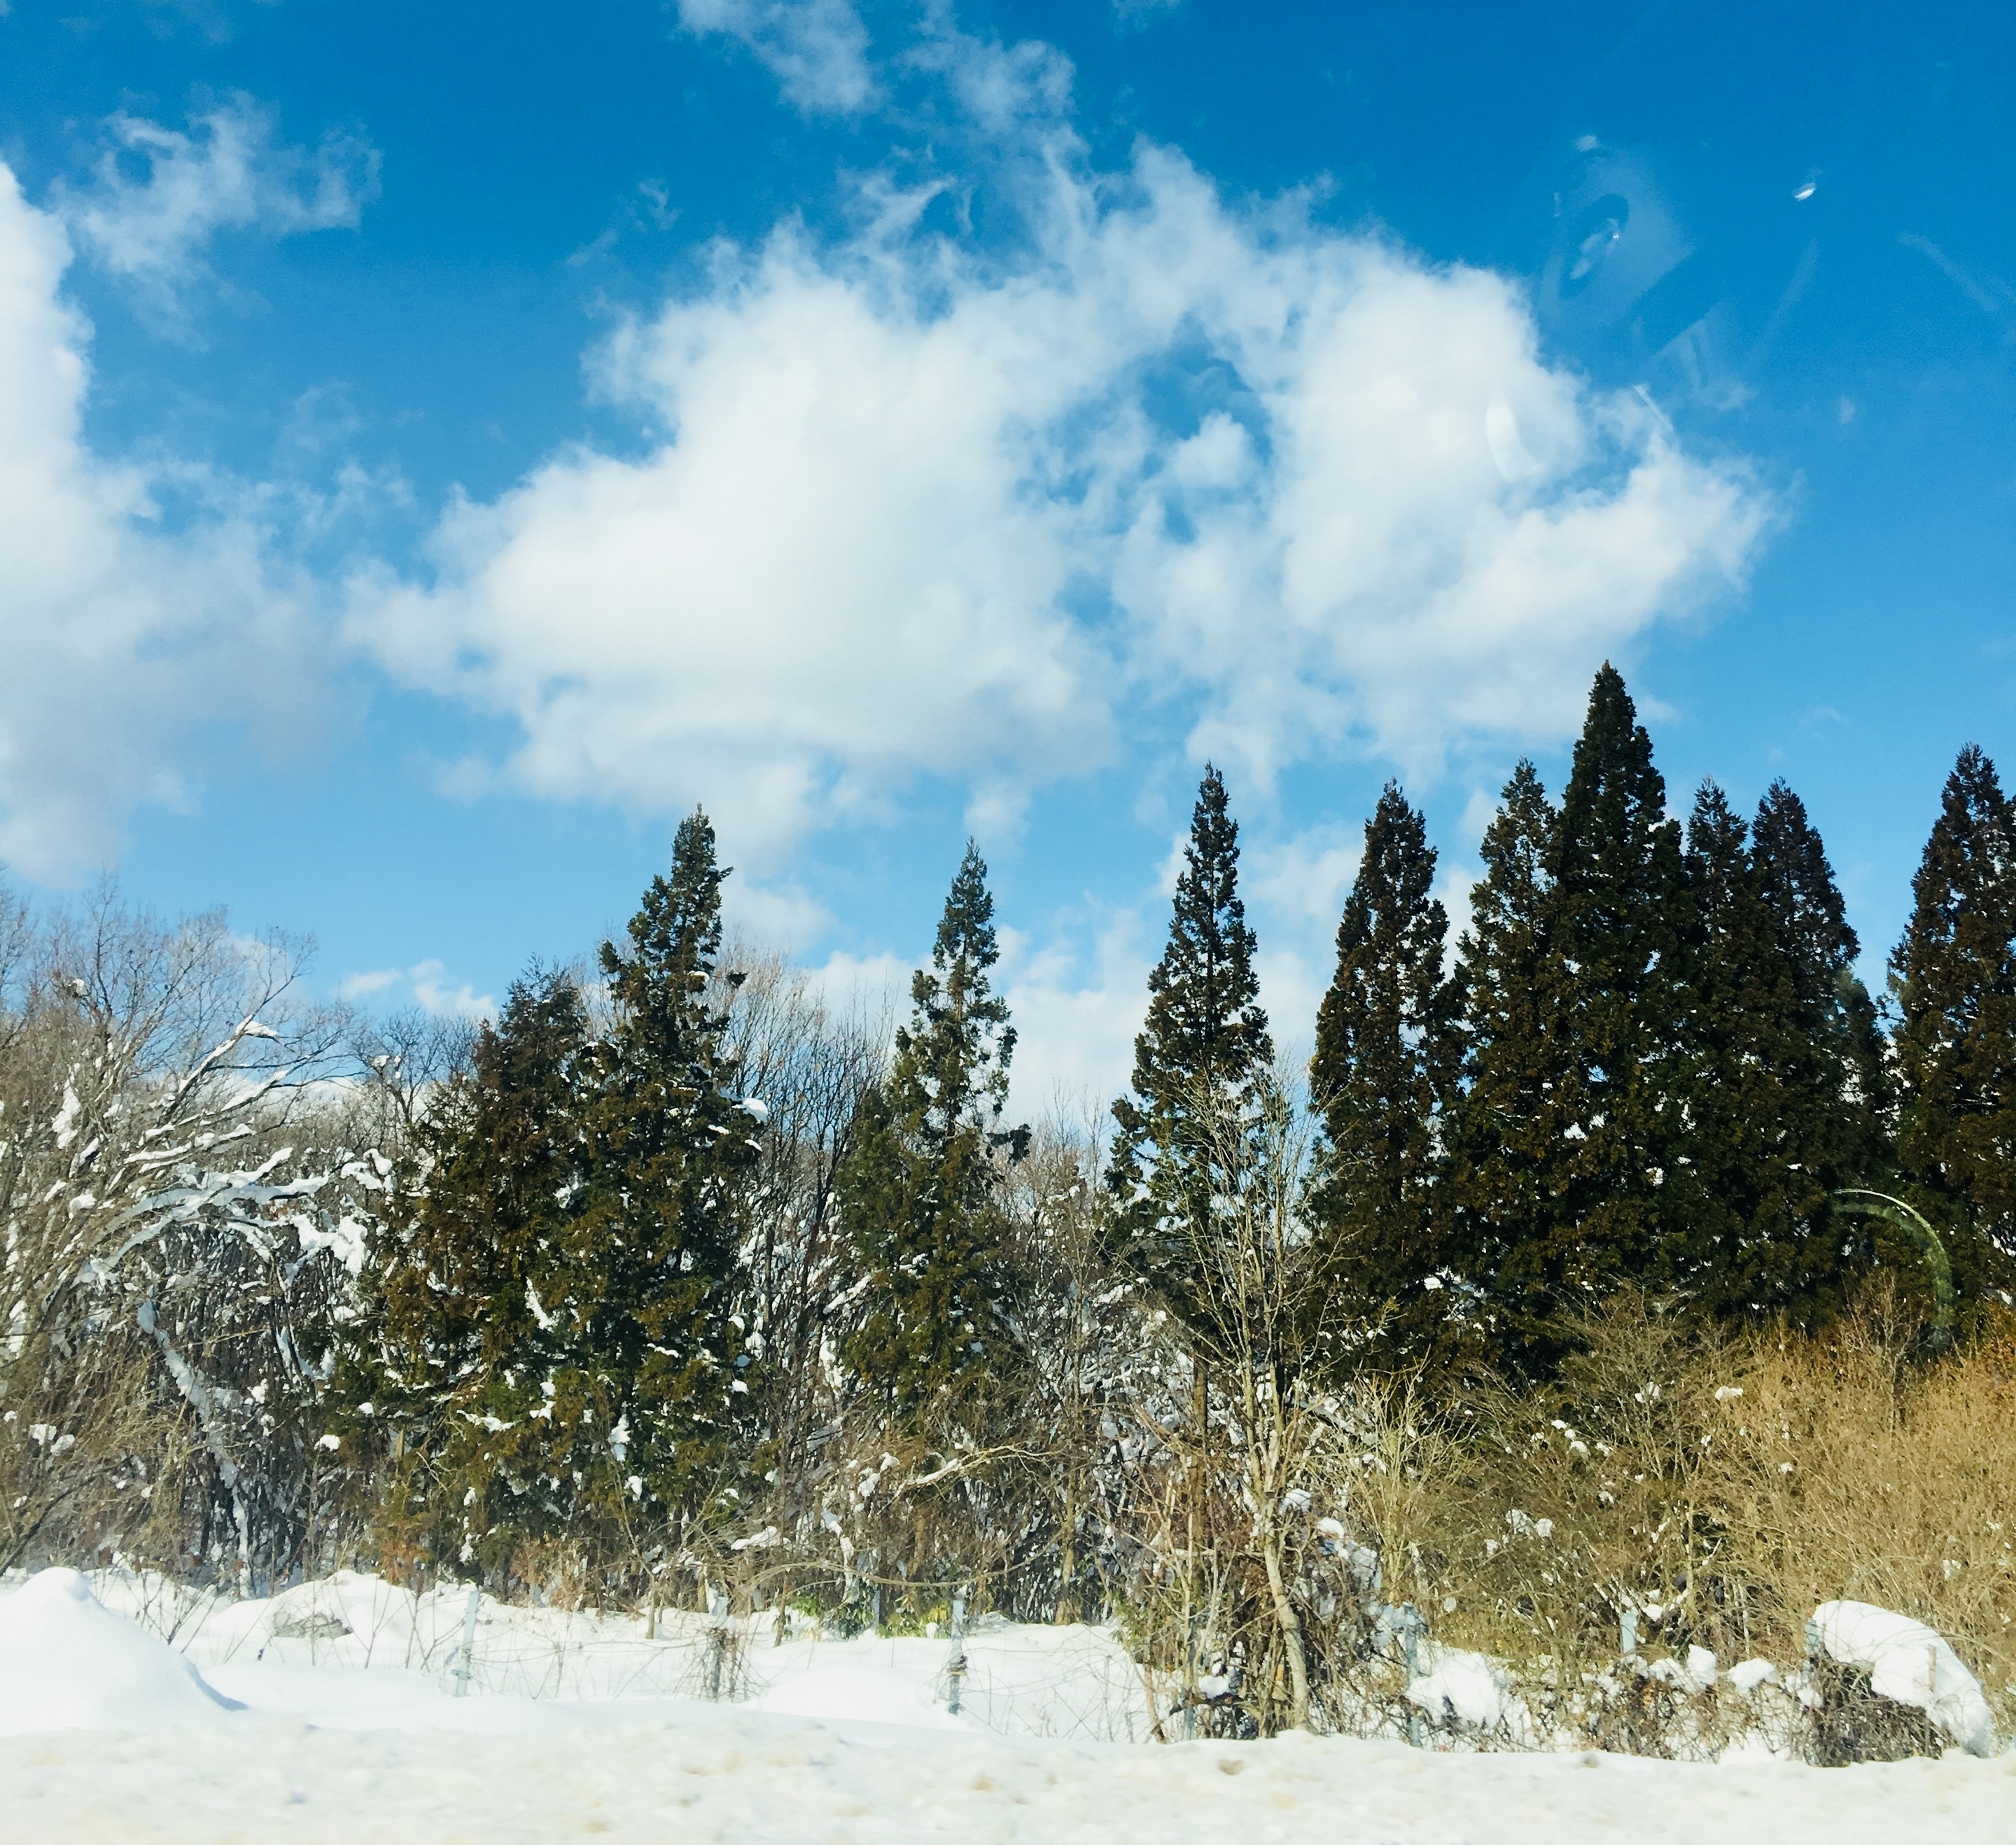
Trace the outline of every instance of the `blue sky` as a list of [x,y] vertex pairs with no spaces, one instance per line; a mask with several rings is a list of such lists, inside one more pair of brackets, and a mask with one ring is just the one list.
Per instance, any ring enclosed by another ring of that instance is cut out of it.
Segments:
[[621,922],[695,800],[718,818],[740,923],[847,986],[885,980],[923,951],[968,830],[992,863],[1028,1108],[1121,1081],[1179,836],[1207,755],[1232,784],[1278,1037],[1305,1039],[1365,815],[1391,774],[1424,805],[1458,900],[1495,792],[1522,750],[1556,788],[1594,666],[1617,658],[1640,701],[1676,801],[1708,775],[1748,803],[1781,774],[1809,800],[1877,972],[1953,753],[1969,739],[2005,756],[2015,678],[2016,27],[2007,8],[1321,6],[1193,0],[952,6],[830,0],[585,0],[570,7],[307,0],[13,1],[0,27],[0,851],[18,883],[64,890],[113,866],[139,899],[315,934],[319,984],[383,1004],[472,1005]]

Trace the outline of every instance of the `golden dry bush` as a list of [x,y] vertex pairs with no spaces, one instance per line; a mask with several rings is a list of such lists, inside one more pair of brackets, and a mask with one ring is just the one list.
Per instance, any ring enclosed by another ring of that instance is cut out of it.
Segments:
[[[1438,1641],[1489,1653],[1510,1665],[1545,1721],[1597,1728],[1609,1687],[1675,1683],[1693,1647],[1712,1651],[1720,1666],[1762,1656],[1788,1674],[1804,1660],[1806,1620],[1820,1602],[1842,1599],[1870,1602],[1926,1622],[1945,1636],[1982,1681],[2002,1730],[2016,1729],[2016,1322],[1992,1323],[1964,1350],[1927,1363],[1914,1355],[1914,1326],[1881,1297],[1820,1337],[1763,1332],[1730,1338],[1684,1326],[1643,1300],[1624,1298],[1587,1325],[1583,1348],[1546,1388],[1481,1396],[1462,1445],[1411,1491],[1404,1518],[1380,1534],[1388,1557],[1400,1551]],[[1743,1721],[1743,1710],[1660,1693],[1666,1706],[1687,1710],[1690,1746],[1708,1746],[1719,1724]],[[1666,1714],[1619,1746],[1667,1746]]]
[[1805,1617],[1819,1602],[1840,1598],[1873,1602],[1924,1621],[1942,1633],[1981,1679],[2001,1729],[2016,1728],[2016,1327],[2001,1318],[1960,1354],[1923,1367],[1909,1361],[1907,1343],[1884,1315],[1872,1311],[1847,1322],[1829,1339],[1751,1341],[1737,1382],[1744,1394],[1726,1401],[1723,1457],[1716,1468],[1731,1566],[1770,1593],[1779,1649],[1798,1648]]

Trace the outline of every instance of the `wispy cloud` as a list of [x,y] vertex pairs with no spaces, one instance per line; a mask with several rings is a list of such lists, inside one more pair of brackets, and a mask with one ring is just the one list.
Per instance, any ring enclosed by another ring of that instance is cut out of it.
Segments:
[[677,0],[681,27],[694,35],[722,35],[742,43],[774,74],[787,99],[808,113],[858,113],[877,100],[880,89],[869,60],[869,34],[851,0]]
[[2006,324],[2016,321],[2016,290],[1999,277],[1990,275],[1983,281],[1955,260],[1931,239],[1916,232],[1899,233],[1898,243],[1927,257],[1980,311]]
[[172,309],[193,285],[213,279],[207,254],[221,232],[239,231],[278,236],[355,226],[379,191],[380,157],[376,149],[354,134],[332,131],[314,149],[282,142],[274,110],[246,95],[233,94],[178,129],[122,112],[105,123],[106,146],[86,185],[58,187],[52,202],[83,250],[99,266],[132,284],[158,310]]
[[408,998],[430,1015],[473,1020],[495,1018],[499,1008],[493,995],[477,992],[469,983],[453,981],[442,961],[430,958],[409,967],[358,971],[346,976],[338,983],[338,997],[347,1001],[372,1000],[383,1004],[397,998]]

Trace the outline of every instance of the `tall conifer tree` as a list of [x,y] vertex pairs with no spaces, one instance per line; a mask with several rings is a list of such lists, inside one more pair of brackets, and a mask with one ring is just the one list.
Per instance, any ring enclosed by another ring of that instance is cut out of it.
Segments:
[[1319,1009],[1310,1084],[1325,1130],[1309,1208],[1331,1245],[1337,1287],[1381,1322],[1386,1355],[1401,1362],[1420,1359],[1440,1338],[1449,1293],[1437,1273],[1445,1257],[1437,1117],[1451,1089],[1456,1041],[1451,1027],[1453,987],[1443,973],[1447,913],[1431,894],[1436,861],[1421,815],[1409,806],[1397,782],[1388,784],[1366,829],[1364,852],[1339,925],[1336,974]]
[[953,1409],[983,1389],[999,1358],[1002,1234],[1000,1157],[1018,1160],[1028,1147],[1027,1128],[1001,1129],[1015,1038],[1005,1001],[992,991],[989,974],[999,955],[985,865],[970,841],[939,924],[931,965],[914,977],[911,1021],[898,1033],[889,1078],[864,1099],[854,1145],[837,1179],[841,1205],[869,1286],[867,1314],[846,1347],[851,1368],[899,1416],[910,1419]]
[[1988,757],[1971,744],[1960,752],[1913,883],[1914,907],[1907,933],[1891,958],[1891,978],[1900,1018],[1893,1038],[1899,1096],[1898,1154],[1917,1202],[1947,1233],[1960,1232],[1953,1253],[1956,1282],[1978,1287],[1993,1249],[2016,1253],[2016,817]]
[[1859,1131],[1880,1138],[1877,1117],[1883,1100],[1883,1053],[1876,1008],[1853,969],[1860,948],[1820,839],[1798,795],[1782,780],[1774,782],[1760,801],[1752,829],[1752,856],[1762,897],[1772,911],[1781,944],[1790,961],[1798,1003],[1812,1033],[1827,1043],[1840,1065],[1839,1085],[1867,1111]]
[[[1621,676],[1607,664],[1597,674],[1560,811],[1547,815],[1536,779],[1517,777],[1487,850],[1487,877],[1478,891],[1478,919],[1461,969],[1469,1001],[1464,1096],[1454,1128],[1468,1262],[1489,1281],[1500,1355],[1523,1368],[1546,1370],[1560,1355],[1567,1323],[1629,1277],[1660,1279],[1675,1212],[1662,1188],[1681,1150],[1676,1096],[1683,994],[1677,963],[1686,912],[1678,826],[1665,816],[1665,786]],[[1546,861],[1528,867],[1525,858],[1544,835]],[[1499,918],[1514,897],[1531,908]]]
[[1661,1194],[1679,1149],[1679,1111],[1669,1106],[1683,1003],[1676,958],[1686,919],[1679,826],[1665,815],[1665,786],[1621,675],[1607,664],[1597,674],[1558,818],[1548,945],[1560,991],[1561,1138],[1557,1145],[1557,1217],[1546,1243],[1510,1256],[1512,1275],[1528,1288],[1542,1282],[1561,1307],[1573,1311],[1625,1276],[1661,1276],[1661,1246],[1671,1214]]
[[392,1193],[373,1264],[377,1356],[365,1387],[377,1400],[371,1426],[385,1430],[419,1473],[411,1513],[437,1521],[443,1563],[477,1563],[492,1575],[505,1569],[520,1541],[563,1529],[608,1485],[610,1419],[582,1421],[595,1393],[578,1382],[595,1373],[598,1360],[577,1318],[561,1305],[600,1284],[580,1272],[578,1221],[591,1153],[583,1117],[583,1070],[589,1039],[579,988],[563,973],[515,982],[498,1022],[481,1031],[470,1069],[455,1077],[419,1124],[419,1171]]
[[1199,1109],[1236,1118],[1256,1107],[1274,1055],[1252,960],[1257,944],[1237,891],[1237,824],[1230,818],[1223,779],[1208,764],[1196,803],[1166,948],[1150,978],[1150,1006],[1137,1040],[1132,1094],[1114,1104],[1118,1133],[1107,1176],[1117,1202],[1116,1229],[1121,1258],[1154,1282],[1179,1315],[1195,1312],[1197,1279],[1189,1271],[1196,1238],[1208,1224],[1215,1176],[1209,1151],[1223,1124],[1198,1119]]
[[[1737,1319],[1784,1311],[1808,1319],[1839,1303],[1849,1273],[1842,1237],[1860,1240],[1852,1221],[1836,1218],[1831,1194],[1858,1175],[1855,1095],[1844,1091],[1841,1066],[1802,987],[1811,973],[1795,952],[1786,912],[1787,865],[1766,866],[1747,846],[1745,825],[1712,782],[1700,789],[1689,824],[1685,860],[1689,930],[1677,958],[1684,983],[1683,1066],[1674,1092],[1684,1117],[1681,1154],[1670,1181],[1679,1222],[1672,1227],[1656,1279],[1681,1289],[1704,1311]],[[1800,845],[1795,913],[1825,899],[1813,888],[1810,854]],[[1791,834],[1789,789],[1766,797],[1783,843]]]
[[632,1496],[671,1506],[688,1500],[728,1459],[749,1398],[740,1373],[750,1363],[730,1311],[744,1186],[756,1165],[755,1126],[736,1095],[736,1072],[723,1045],[727,1020],[709,997],[722,940],[721,886],[729,873],[718,865],[714,828],[698,809],[678,828],[669,876],[654,877],[627,930],[628,947],[605,941],[599,958],[615,1016],[612,1032],[600,1051],[591,1119],[597,1157],[578,1232],[584,1251],[603,1271],[601,1299],[580,1304],[618,1386],[614,1401]]
[[1561,980],[1548,944],[1557,816],[1531,762],[1521,761],[1481,844],[1485,875],[1471,891],[1470,926],[1460,940],[1456,979],[1460,1005],[1462,1085],[1449,1106],[1446,1133],[1454,1229],[1448,1259],[1465,1277],[1461,1298],[1480,1319],[1479,1332],[1516,1363],[1524,1356],[1532,1325],[1546,1318],[1546,1298],[1506,1288],[1500,1279],[1510,1252],[1544,1246],[1556,1220],[1561,1128]]

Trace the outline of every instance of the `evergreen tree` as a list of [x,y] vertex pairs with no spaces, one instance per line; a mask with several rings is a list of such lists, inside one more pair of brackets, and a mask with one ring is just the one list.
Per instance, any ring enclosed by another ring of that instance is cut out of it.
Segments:
[[589,1479],[607,1473],[608,1423],[584,1423],[572,1390],[564,1406],[545,1386],[583,1368],[579,1330],[554,1310],[577,1291],[579,1205],[591,1157],[582,1117],[582,1072],[589,1043],[586,1016],[576,983],[561,973],[514,983],[498,1023],[481,1031],[470,1069],[452,1079],[419,1124],[419,1179],[393,1192],[373,1264],[377,1356],[363,1390],[377,1399],[370,1421],[415,1472],[405,1513],[436,1528],[437,1563],[478,1561],[493,1575],[506,1569],[520,1539],[565,1528],[574,1519]]
[[421,1129],[424,1172],[394,1213],[381,1268],[387,1411],[406,1419],[432,1476],[425,1493],[459,1530],[459,1555],[494,1574],[507,1567],[522,1538],[562,1530],[589,1546],[629,1523],[694,1510],[719,1485],[747,1394],[739,1373],[747,1363],[728,1311],[740,1182],[754,1160],[753,1124],[739,1106],[707,994],[721,935],[713,829],[697,811],[679,827],[670,877],[655,877],[630,928],[628,951],[601,950],[614,1022],[606,1040],[593,1039],[578,984],[562,973],[517,984],[496,1027],[481,1034],[471,1072],[428,1112]]
[[1626,1276],[1665,1280],[1664,1242],[1672,1215],[1660,1194],[1679,1149],[1678,1111],[1670,1106],[1683,1001],[1677,964],[1687,906],[1678,825],[1665,817],[1665,786],[1621,675],[1606,664],[1597,678],[1558,819],[1548,946],[1560,992],[1560,1111],[1565,1121],[1557,1149],[1556,1216],[1545,1244],[1510,1255],[1510,1278],[1532,1299],[1537,1287],[1546,1289],[1557,1307],[1577,1311]]
[[1900,1019],[1893,1038],[1899,1093],[1898,1151],[1913,1201],[1950,1239],[1956,1283],[1977,1289],[1995,1262],[1990,1252],[2016,1253],[2016,816],[1988,757],[1971,745],[1960,752],[1913,883],[1914,906],[1907,933],[1892,957],[1889,970]]
[[1325,1128],[1309,1210],[1328,1239],[1336,1286],[1382,1325],[1381,1343],[1389,1359],[1419,1360],[1440,1337],[1449,1292],[1437,1271],[1443,1266],[1445,1221],[1438,1178],[1438,1116],[1450,1091],[1456,1041],[1450,1025],[1453,988],[1443,973],[1447,914],[1431,894],[1436,860],[1422,821],[1395,783],[1388,782],[1366,829],[1365,850],[1338,928],[1337,973],[1319,1009],[1310,1085]]
[[726,1464],[749,1401],[743,1374],[751,1361],[729,1310],[745,1187],[758,1160],[755,1125],[736,1096],[737,1073],[723,1045],[727,1020],[709,996],[721,945],[721,886],[729,873],[718,865],[715,829],[698,809],[678,828],[669,876],[654,876],[627,930],[628,948],[605,941],[599,955],[614,1020],[597,1059],[591,1123],[596,1158],[575,1234],[585,1266],[597,1275],[570,1304],[599,1361],[598,1414],[611,1418],[632,1499],[668,1508],[691,1508]]
[[[1780,950],[1788,958],[1795,1010],[1794,1086],[1806,1097],[1795,1158],[1830,1195],[1849,1184],[1881,1185],[1895,1163],[1888,1128],[1890,1078],[1877,1008],[1853,969],[1860,949],[1820,838],[1798,797],[1781,780],[1773,783],[1760,801],[1751,833],[1751,858],[1761,897],[1771,912]],[[1814,1311],[1823,1311],[1829,1297],[1848,1286],[1867,1259],[1870,1225],[1829,1209],[1823,1230],[1817,1207],[1805,1232],[1813,1260],[1809,1282]]]
[[1883,1095],[1882,1048],[1876,1008],[1852,969],[1860,949],[1821,841],[1797,794],[1781,780],[1774,782],[1760,801],[1752,829],[1751,853],[1762,897],[1773,912],[1781,946],[1789,958],[1800,1014],[1814,1035],[1827,1041],[1841,1065],[1840,1087],[1855,1094],[1869,1112],[1862,1131],[1874,1136]]
[[1256,944],[1237,891],[1237,825],[1229,816],[1223,781],[1214,766],[1207,765],[1195,807],[1166,949],[1150,976],[1148,1014],[1137,1040],[1132,1094],[1114,1104],[1117,1133],[1107,1178],[1116,1199],[1114,1230],[1119,1257],[1153,1282],[1179,1317],[1194,1315],[1196,1278],[1190,1272],[1196,1238],[1207,1225],[1215,1180],[1208,1152],[1222,1124],[1199,1118],[1199,1110],[1235,1118],[1255,1110],[1274,1056],[1252,961]]
[[1496,1282],[1510,1252],[1545,1247],[1554,1231],[1560,1131],[1561,983],[1547,940],[1557,817],[1532,763],[1520,761],[1480,847],[1485,875],[1472,889],[1470,925],[1460,942],[1456,973],[1462,1084],[1449,1106],[1446,1133],[1454,1230],[1448,1260],[1465,1276],[1459,1304],[1485,1316],[1480,1331],[1517,1363],[1524,1352],[1531,1322],[1545,1320],[1546,1301],[1507,1295]]
[[1662,1284],[1676,1212],[1663,1187],[1679,1155],[1682,989],[1678,964],[1686,912],[1679,828],[1665,816],[1665,786],[1621,676],[1607,664],[1597,674],[1560,811],[1551,815],[1531,771],[1516,776],[1487,847],[1487,876],[1476,894],[1478,918],[1460,968],[1468,1005],[1463,1101],[1456,1111],[1456,1183],[1470,1272],[1488,1280],[1493,1340],[1504,1361],[1529,1371],[1547,1371],[1560,1358],[1568,1324],[1628,1278]]
[[989,974],[999,955],[985,863],[970,841],[938,930],[931,965],[913,980],[912,1020],[898,1032],[889,1077],[864,1098],[853,1145],[837,1180],[841,1209],[867,1282],[867,1313],[845,1347],[849,1367],[902,1418],[909,1421],[958,1408],[983,1390],[996,1356],[1001,1275],[1001,1156],[1018,1161],[1028,1148],[1027,1128],[1000,1129],[1015,1039],[1005,1001],[992,991]]
[[[1683,1149],[1672,1179],[1679,1223],[1672,1228],[1658,1274],[1707,1312],[1729,1318],[1784,1311],[1808,1318],[1839,1303],[1847,1273],[1842,1235],[1860,1240],[1852,1221],[1835,1217],[1831,1194],[1858,1175],[1857,1097],[1844,1086],[1841,1063],[1803,987],[1817,984],[1794,951],[1793,924],[1805,919],[1808,956],[1820,947],[1817,924],[1827,897],[1814,883],[1817,840],[1807,829],[1795,865],[1759,858],[1746,845],[1746,829],[1719,788],[1708,782],[1697,793],[1685,851],[1689,930],[1678,958],[1685,985],[1683,1066],[1676,1096],[1683,1105]],[[1766,800],[1777,829],[1773,851],[1791,838],[1796,798],[1780,786]],[[1817,869],[1831,893],[1823,854]]]

